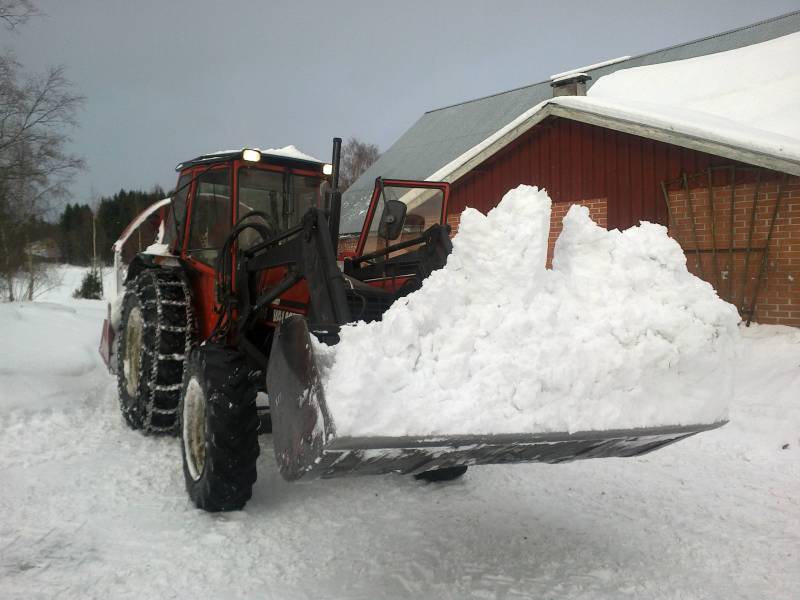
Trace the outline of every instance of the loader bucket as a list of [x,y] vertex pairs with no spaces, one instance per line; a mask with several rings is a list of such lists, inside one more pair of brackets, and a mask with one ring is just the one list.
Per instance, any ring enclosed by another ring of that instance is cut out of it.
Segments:
[[288,480],[397,472],[412,474],[451,466],[532,462],[557,463],[590,458],[639,456],[701,432],[719,427],[726,422],[704,424],[568,433],[461,435],[421,437],[355,437],[337,436],[334,422],[330,416],[306,321],[300,317],[293,317],[283,322],[275,334],[267,376],[267,387],[271,402],[274,449],[281,473]]

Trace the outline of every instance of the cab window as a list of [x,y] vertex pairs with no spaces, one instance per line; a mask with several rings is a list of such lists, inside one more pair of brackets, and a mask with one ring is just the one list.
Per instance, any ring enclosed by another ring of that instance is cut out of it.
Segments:
[[204,173],[197,178],[196,189],[192,203],[190,229],[187,251],[196,259],[209,265],[213,265],[222,246],[231,229],[230,167],[221,167]]
[[175,192],[172,196],[171,210],[168,213],[165,229],[163,243],[167,244],[171,249],[175,247],[179,249],[182,241],[186,219],[186,210],[187,198],[189,193],[191,178],[191,174],[188,173],[181,176],[178,181]]
[[[240,221],[250,213],[257,212],[248,220],[266,227],[271,235],[276,235],[300,223],[303,215],[309,208],[318,204],[320,179],[315,177],[307,177],[285,172],[273,171],[252,167],[241,167],[238,172],[238,217]],[[247,230],[239,238],[240,248],[246,248],[261,240],[254,232]]]
[[[394,186],[387,185],[382,188],[372,220],[369,225],[364,248],[362,254],[367,254],[385,248],[392,244],[419,238],[425,230],[433,225],[441,222],[444,195],[441,189],[435,188],[421,188]],[[408,207],[401,235],[399,239],[391,241],[383,239],[379,234],[379,225],[384,205],[387,200],[399,200],[405,203]],[[397,254],[413,251],[414,247],[398,250]]]

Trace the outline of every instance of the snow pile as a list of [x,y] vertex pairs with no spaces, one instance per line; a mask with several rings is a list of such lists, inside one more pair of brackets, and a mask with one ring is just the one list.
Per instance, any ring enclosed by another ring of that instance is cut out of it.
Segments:
[[730,366],[736,340],[738,316],[734,307],[720,300],[711,286],[687,272],[683,252],[662,226],[646,223],[623,232],[605,230],[592,222],[585,207],[573,206],[564,219],[564,227],[556,245],[552,271],[544,268],[550,219],[550,200],[545,191],[523,185],[509,192],[487,216],[468,208],[463,214],[448,265],[430,276],[418,292],[395,303],[380,322],[343,327],[340,344],[331,348],[317,343],[328,406],[339,435],[418,435],[566,431],[713,422],[726,418],[732,383]]

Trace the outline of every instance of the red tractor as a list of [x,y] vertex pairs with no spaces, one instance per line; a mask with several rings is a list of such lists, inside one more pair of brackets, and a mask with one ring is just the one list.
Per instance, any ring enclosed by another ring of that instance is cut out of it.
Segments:
[[[339,438],[326,404],[310,337],[336,344],[340,326],[357,320],[374,321],[398,298],[415,291],[433,270],[443,267],[452,248],[447,223],[449,187],[447,183],[377,179],[355,248],[349,257],[338,255],[341,196],[338,190],[340,142],[336,138],[331,166],[294,152],[247,150],[204,155],[179,165],[179,179],[173,196],[152,206],[129,226],[114,246],[119,296],[104,325],[101,354],[117,376],[121,411],[128,425],[145,433],[180,434],[187,493],[198,507],[212,511],[241,509],[250,497],[259,453],[258,434],[271,432],[277,463],[285,479],[399,472],[430,480],[452,479],[466,472],[467,465],[527,461],[553,462],[605,456],[635,456],[720,424],[615,431],[528,435],[442,436],[434,438]],[[147,225],[157,234],[155,243],[138,253],[129,250],[133,232]]]

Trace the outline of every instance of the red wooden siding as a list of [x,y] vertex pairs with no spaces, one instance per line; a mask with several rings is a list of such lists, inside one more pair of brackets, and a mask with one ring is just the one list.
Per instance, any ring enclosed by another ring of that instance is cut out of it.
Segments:
[[[660,182],[667,182],[673,223],[670,232],[680,243],[689,257],[688,268],[714,285],[721,297],[736,304],[745,316],[752,308],[762,255],[758,249],[745,270],[749,216],[752,212],[758,169],[727,159],[599,127],[554,117],[541,123],[451,185],[450,225],[457,225],[460,212],[467,206],[486,212],[497,204],[505,192],[523,183],[547,189],[554,202],[551,247],[569,203],[580,203],[590,207],[594,219],[609,228],[627,228],[644,220],[668,225],[668,214]],[[763,270],[763,280],[756,303],[755,321],[800,326],[800,177],[788,178]],[[783,174],[762,170],[757,217],[751,248],[764,247],[777,196],[777,182],[783,179]],[[681,178],[685,173],[694,209],[697,238],[695,242]],[[730,203],[732,179],[736,185],[734,244],[730,253]],[[715,202],[713,229],[709,200],[709,167],[722,167],[711,171]],[[699,263],[693,252],[696,246],[702,252]],[[714,246],[712,231],[718,237]],[[725,167],[736,166],[735,173]]]
[[[551,118],[538,125],[453,184],[450,202],[451,212],[458,213],[468,206],[486,212],[498,203],[504,193],[522,183],[546,188],[554,202],[575,202],[595,198],[608,198],[608,228],[626,228],[644,220],[666,224],[667,214],[660,181],[677,179],[683,172],[694,173],[712,166],[734,164],[731,160],[595,126],[558,118]],[[736,178],[742,183],[753,177],[752,173],[743,173]],[[706,185],[707,181],[692,181],[692,187]],[[776,176],[764,174],[765,180]]]

